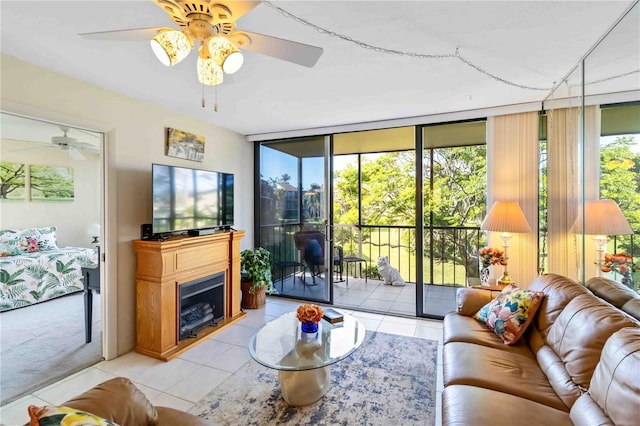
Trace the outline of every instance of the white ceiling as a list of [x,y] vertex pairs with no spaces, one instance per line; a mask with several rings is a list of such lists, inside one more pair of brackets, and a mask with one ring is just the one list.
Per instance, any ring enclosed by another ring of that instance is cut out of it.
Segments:
[[426,59],[375,52],[334,36],[329,36],[286,16],[267,4],[261,4],[237,21],[237,28],[322,47],[325,51],[314,68],[308,68],[247,51],[243,68],[218,88],[218,112],[213,111],[214,87],[205,88],[207,108],[201,108],[202,87],[196,77],[196,55],[193,51],[184,61],[168,69],[156,60],[147,42],[90,41],[79,37],[79,33],[173,25],[167,14],[151,1],[4,1],[0,2],[1,26],[1,52],[40,66],[248,135],[418,116],[540,101],[549,94],[549,89],[566,75],[634,1],[388,1],[273,1],[275,5],[322,28],[378,47],[424,54],[450,54],[456,52],[484,71],[511,83],[543,89],[534,90],[515,87],[488,76],[457,58]]

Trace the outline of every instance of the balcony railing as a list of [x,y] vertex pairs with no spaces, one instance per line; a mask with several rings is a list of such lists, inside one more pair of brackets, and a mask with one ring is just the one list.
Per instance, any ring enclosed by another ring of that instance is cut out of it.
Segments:
[[[478,251],[485,238],[478,227],[425,227],[423,235],[424,247],[423,270],[423,280],[425,284],[466,286],[471,278],[478,278]],[[377,260],[379,256],[388,256],[391,265],[397,268],[406,282],[416,282],[416,234],[415,227],[405,226],[360,226],[335,224],[334,228],[334,245],[343,247],[344,256],[357,256],[366,260],[370,268],[377,269]],[[261,226],[261,245],[271,252],[274,266],[283,261],[300,260],[300,255],[294,243],[294,233],[302,229],[302,224]],[[325,231],[322,223],[315,224],[304,223],[304,230]],[[280,269],[274,267],[274,278],[279,278]]]

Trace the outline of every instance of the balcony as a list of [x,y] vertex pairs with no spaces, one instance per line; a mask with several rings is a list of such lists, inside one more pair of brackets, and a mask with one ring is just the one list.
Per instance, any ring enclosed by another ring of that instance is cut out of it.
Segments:
[[[424,256],[419,263],[416,255],[416,236],[414,227],[404,226],[362,226],[334,225],[334,245],[342,247],[344,257],[355,256],[365,261],[349,264],[348,277],[346,266],[338,261],[334,264],[334,270],[329,272],[334,274],[333,300],[335,305],[378,312],[415,316],[417,312],[422,315],[441,317],[455,309],[455,293],[457,288],[479,283],[477,252],[481,244],[482,235],[478,227],[424,227]],[[313,278],[307,268],[303,282],[302,267],[281,267],[291,261],[304,263],[294,241],[294,233],[301,229],[301,223],[282,225],[266,226],[261,228],[261,242],[273,255],[274,283],[278,293],[284,296],[320,301],[328,300],[329,295],[325,270]],[[384,285],[377,272],[377,260],[379,256],[388,256],[391,265],[398,269],[406,284],[402,287]],[[419,265],[422,265],[422,312],[417,311],[417,287]],[[305,230],[323,231],[324,226],[317,224],[304,224]]]

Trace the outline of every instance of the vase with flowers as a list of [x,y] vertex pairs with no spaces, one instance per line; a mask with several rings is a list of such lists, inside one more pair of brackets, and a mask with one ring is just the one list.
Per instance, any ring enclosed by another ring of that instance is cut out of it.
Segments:
[[620,274],[622,276],[621,283],[632,289],[634,286],[633,279],[633,273],[638,270],[640,270],[633,262],[632,256],[626,253],[619,253],[615,254],[605,253],[604,257],[604,261],[601,267],[601,272],[612,272]]
[[314,333],[318,331],[318,324],[321,320],[324,314],[323,308],[313,304],[305,304],[298,307],[297,312],[297,318],[301,323],[301,329],[303,333]]
[[485,247],[479,250],[480,268],[480,274],[481,284],[485,286],[489,285],[490,270],[489,268],[493,265],[498,265],[507,266],[507,260],[504,254],[504,251],[497,248]]

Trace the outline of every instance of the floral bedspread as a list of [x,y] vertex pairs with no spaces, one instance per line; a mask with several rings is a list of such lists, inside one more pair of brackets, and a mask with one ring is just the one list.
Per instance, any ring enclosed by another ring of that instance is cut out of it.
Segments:
[[67,294],[80,291],[84,289],[81,267],[88,267],[95,268],[98,264],[97,250],[88,248],[64,247],[49,251],[30,253],[7,257],[0,257],[0,312],[41,302]]

